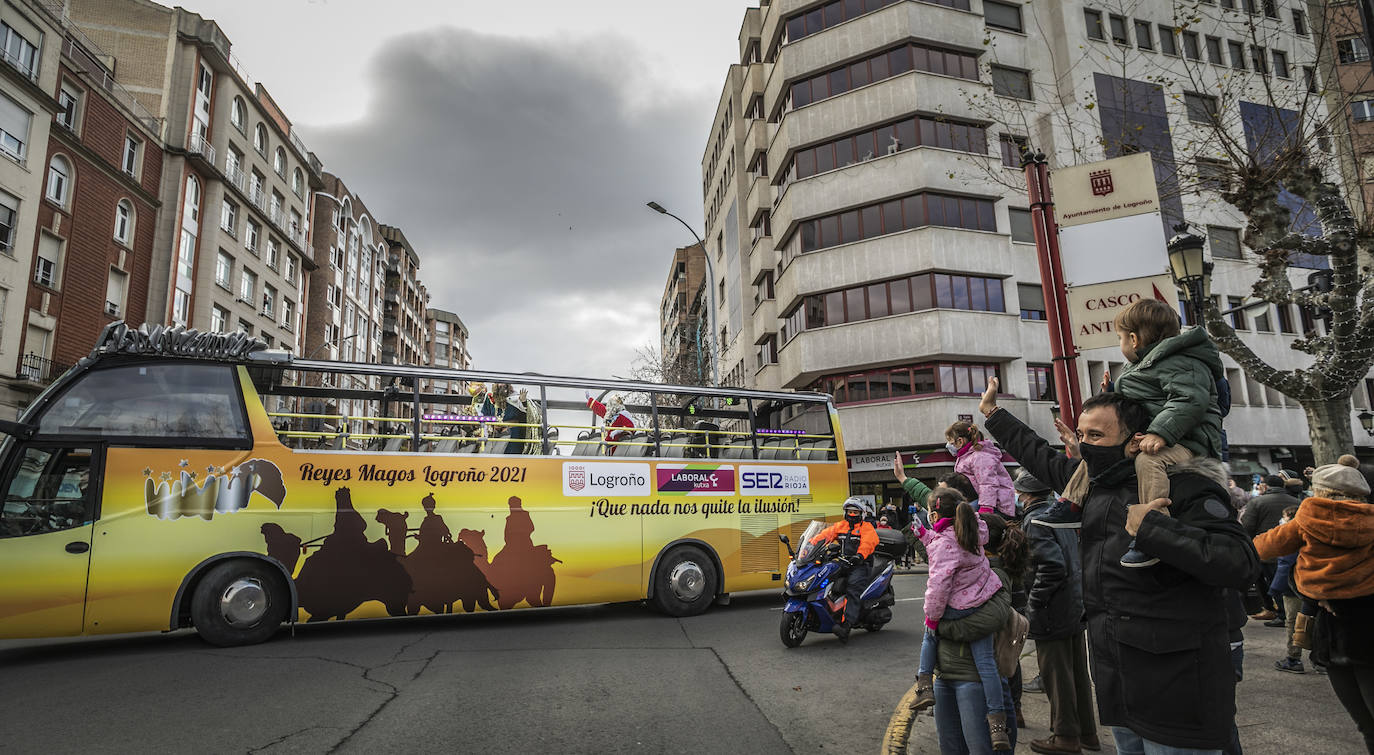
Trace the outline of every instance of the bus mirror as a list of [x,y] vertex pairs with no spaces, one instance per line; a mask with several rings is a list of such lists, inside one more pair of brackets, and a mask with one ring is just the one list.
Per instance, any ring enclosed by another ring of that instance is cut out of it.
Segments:
[[11,436],[21,440],[27,440],[33,436],[35,428],[31,425],[15,422],[0,420],[0,432]]

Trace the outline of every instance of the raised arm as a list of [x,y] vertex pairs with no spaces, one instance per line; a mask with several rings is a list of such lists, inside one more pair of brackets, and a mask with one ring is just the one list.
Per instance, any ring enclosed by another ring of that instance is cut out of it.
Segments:
[[1033,475],[1057,491],[1062,491],[1072,476],[1079,462],[1055,450],[1032,430],[1009,412],[997,406],[995,397],[999,384],[998,378],[991,378],[979,407],[985,417],[984,428],[992,435],[999,445]]

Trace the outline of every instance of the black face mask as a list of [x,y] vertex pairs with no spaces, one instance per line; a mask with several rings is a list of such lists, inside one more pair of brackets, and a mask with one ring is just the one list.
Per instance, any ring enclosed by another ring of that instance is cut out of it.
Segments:
[[854,513],[850,513],[846,512],[845,519],[851,526],[857,524],[861,521],[862,517],[860,514]]
[[1125,450],[1129,441],[1115,445],[1096,445],[1081,443],[1079,447],[1080,456],[1087,465],[1090,477],[1095,478],[1110,470],[1115,465],[1126,459]]

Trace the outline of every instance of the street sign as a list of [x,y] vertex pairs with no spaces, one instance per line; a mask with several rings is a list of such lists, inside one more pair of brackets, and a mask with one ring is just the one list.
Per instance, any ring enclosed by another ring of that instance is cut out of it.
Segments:
[[1069,288],[1067,297],[1070,322],[1072,326],[1075,345],[1080,349],[1088,349],[1120,346],[1114,326],[1115,317],[1128,305],[1138,300],[1154,298],[1164,301],[1174,309],[1178,309],[1177,289],[1168,274]]
[[1059,237],[1065,286],[1072,287],[1157,275],[1169,272],[1167,245],[1160,213],[1154,212],[1110,219],[1061,229]]
[[1053,191],[1057,220],[1061,229],[1096,222],[1160,211],[1160,203],[1150,153],[1138,153],[1133,155],[1059,169],[1052,172]]

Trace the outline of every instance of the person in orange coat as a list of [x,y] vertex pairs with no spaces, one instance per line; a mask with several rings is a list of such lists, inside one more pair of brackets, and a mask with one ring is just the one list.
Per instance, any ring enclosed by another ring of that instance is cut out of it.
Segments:
[[1356,724],[1370,753],[1374,753],[1374,643],[1369,640],[1370,627],[1374,626],[1374,506],[1366,502],[1371,488],[1359,470],[1338,463],[1317,468],[1311,475],[1312,496],[1302,502],[1293,520],[1253,538],[1261,560],[1298,552],[1295,575],[1298,592],[1319,602],[1321,609],[1315,620],[1313,656],[1326,665],[1332,688]]
[[846,588],[846,599],[841,620],[834,626],[834,633],[842,642],[846,642],[861,608],[860,597],[869,580],[868,558],[876,549],[880,542],[876,530],[872,524],[863,519],[867,508],[863,499],[851,496],[843,504],[844,519],[830,526],[809,541],[814,544],[837,542],[841,545],[841,559],[848,573]]

